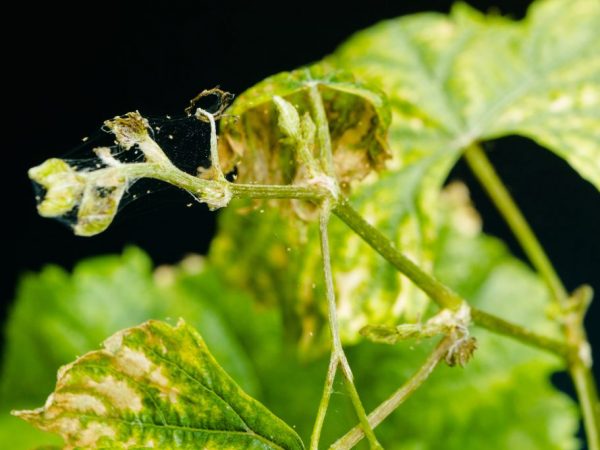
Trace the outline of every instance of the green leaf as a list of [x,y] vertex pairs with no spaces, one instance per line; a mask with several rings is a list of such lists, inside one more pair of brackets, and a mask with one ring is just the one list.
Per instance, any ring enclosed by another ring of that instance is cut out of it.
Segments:
[[57,385],[44,407],[29,411],[18,411],[13,413],[42,429],[60,434],[69,447],[101,448],[119,446],[185,448],[296,449],[304,449],[302,441],[289,427],[241,389],[218,364],[197,332],[181,320],[176,327],[157,321],[150,321],[138,326],[120,331],[105,341],[103,349],[88,353],[59,370]]
[[[380,170],[389,155],[387,148],[386,135],[390,120],[390,113],[384,95],[368,86],[356,81],[351,74],[320,64],[271,76],[240,95],[228,110],[229,117],[224,118],[221,124],[220,157],[225,171],[237,166],[237,180],[241,182],[280,184],[290,184],[303,175],[295,162],[294,148],[298,141],[290,138],[290,134],[298,137],[301,117],[312,117],[312,122],[317,122],[309,97],[309,90],[315,85],[322,98],[329,123],[336,177],[344,187],[354,180],[361,179],[373,170]],[[314,141],[309,143],[309,151],[318,158],[318,146]],[[292,114],[289,107],[297,110]]]
[[[530,137],[563,158],[584,177],[600,189],[600,26],[600,4],[595,0],[548,0],[535,2],[524,20],[516,22],[496,16],[485,16],[463,4],[456,5],[449,16],[438,14],[422,14],[386,21],[359,33],[344,44],[330,60],[378,86],[389,96],[393,114],[391,137],[397,164],[405,166],[416,160],[432,154],[447,170],[462,149],[473,142],[513,134]],[[443,180],[448,170],[438,173],[437,184]]]
[[[442,369],[377,430],[385,448],[438,449],[441,441],[448,450],[486,448],[492,449],[577,448],[574,436],[577,426],[575,404],[564,395],[551,388],[547,378],[551,372],[560,369],[559,362],[551,357],[510,340],[475,329],[480,346],[473,361],[463,369]],[[284,339],[287,329],[280,310],[259,305],[249,297],[233,290],[220,280],[213,268],[204,267],[201,259],[194,257],[175,267],[160,267],[154,275],[159,303],[182,305],[188,313],[174,312],[189,318],[203,316],[197,323],[212,351],[219,349],[218,359],[231,373],[233,359],[247,369],[236,373],[235,380],[245,386],[250,385],[258,398],[277,415],[293,426],[303,438],[309,438],[328,361],[324,356],[308,361],[299,358],[293,343]],[[455,187],[447,203],[450,210],[455,212],[440,231],[441,240],[436,267],[437,275],[480,306],[547,334],[556,333],[555,326],[540,313],[547,303],[547,295],[542,284],[523,264],[516,262],[497,239],[474,236],[468,218],[472,211],[457,206],[464,191]],[[153,294],[149,260],[138,250],[129,249],[123,257],[96,258],[77,267],[72,277],[63,272],[66,281],[80,287],[78,297],[68,293],[66,301],[80,311],[86,311],[78,303],[98,305],[96,321],[103,316],[100,310],[108,310],[123,323],[138,318],[128,299],[128,292],[144,293],[135,297],[138,302]],[[429,341],[393,346],[362,343],[348,349],[358,388],[369,410],[385,399],[422,363],[430,346]],[[33,302],[28,321],[18,321],[24,332],[36,336],[37,347],[27,346],[24,340],[13,341],[15,333],[8,335],[7,344],[15,353],[21,345],[19,364],[30,369],[14,372],[16,378],[31,375],[40,383],[54,384],[57,365],[49,361],[43,369],[32,366],[62,346],[51,328],[38,328],[45,320],[35,320],[49,313],[42,305],[55,303],[49,295],[54,289],[58,298],[69,292],[63,286],[50,284],[45,271],[38,281],[40,290],[31,290],[26,298],[22,287],[19,303]],[[332,407],[324,431],[323,444],[332,442],[357,423],[346,396],[334,394]],[[13,422],[0,432],[15,450],[31,448],[12,444],[29,432],[19,433]],[[73,320],[58,313],[51,321],[64,320],[67,327],[73,327]],[[43,397],[23,402],[17,407],[30,407],[43,401]],[[80,319],[89,326],[92,316],[84,315]],[[107,289],[105,297],[98,296],[100,288]],[[94,283],[80,281],[93,275]],[[30,275],[26,282],[34,284],[35,277]],[[9,386],[22,386],[13,379]],[[91,271],[83,278],[83,267]],[[21,396],[28,396],[24,384]],[[335,392],[345,389],[339,384]]]
[[[556,390],[549,381],[553,372],[564,369],[563,363],[553,356],[477,327],[472,332],[477,339],[479,347],[472,361],[463,368],[440,367],[417,392],[377,429],[377,435],[385,449],[474,449],[575,449],[580,447],[576,437],[578,426],[576,405],[568,396]],[[442,229],[435,270],[437,275],[472,301],[474,305],[549,336],[559,336],[557,326],[542,313],[551,302],[543,282],[522,263],[509,255],[505,247],[496,239],[457,231],[449,226]],[[369,411],[383,401],[413,374],[432,348],[432,342],[424,340],[418,342],[410,341],[392,346],[363,342],[347,349],[359,393]],[[327,360],[319,359],[308,363],[287,361],[259,371],[267,386],[265,394],[271,408],[289,423],[297,424],[300,433],[310,433],[310,422],[301,416],[318,402],[319,388],[319,370],[325,370]],[[344,396],[333,396],[330,415],[324,429],[324,444],[330,444],[357,423]],[[316,386],[310,389],[294,376],[300,372],[306,376],[312,372]],[[293,388],[287,383],[278,383],[278,379],[293,380]],[[344,390],[341,384],[336,390]]]
[[161,268],[154,275],[151,260],[139,249],[129,248],[120,256],[102,256],[83,261],[76,266],[71,274],[55,266],[46,267],[40,274],[27,274],[19,285],[16,300],[11,310],[4,334],[6,343],[0,373],[0,414],[5,416],[0,425],[0,442],[10,442],[13,450],[29,450],[34,442],[25,440],[25,436],[40,444],[56,441],[53,436],[33,430],[29,433],[14,435],[14,431],[22,428],[22,421],[7,415],[10,409],[30,408],[42,402],[53,388],[56,380],[56,370],[76,357],[94,349],[108,336],[119,330],[150,319],[164,319],[182,317],[201,331],[212,351],[225,368],[247,392],[254,396],[259,390],[255,374],[238,338],[214,309],[214,298],[232,297],[231,303],[240,298],[240,294],[228,291],[215,280],[214,274],[202,271],[203,263],[199,256],[186,259],[179,270],[184,276],[199,280],[193,292],[170,284],[172,269]]
[[[576,406],[567,396],[555,390],[548,379],[554,371],[564,369],[563,363],[555,357],[476,327],[473,331],[479,346],[473,360],[463,369],[440,367],[419,391],[412,397],[380,428],[379,435],[390,442],[394,439],[403,445],[389,448],[439,448],[440,442],[447,449],[504,449],[508,448],[531,449],[571,449],[580,448],[575,436],[578,427]],[[542,281],[523,264],[511,257],[499,241],[485,236],[474,237],[446,229],[440,242],[439,257],[436,263],[436,274],[480,308],[550,336],[560,336],[557,325],[542,314],[550,302],[549,295]],[[394,382],[400,384],[424,358],[431,344],[406,342],[383,354],[374,344],[367,344],[363,350],[352,352],[352,363],[360,367],[378,366],[376,376],[356,372],[357,381],[367,395],[381,400],[393,391]],[[395,357],[405,362],[401,367],[393,362]],[[469,278],[474,270],[478,276]],[[385,380],[376,384],[375,378]],[[443,407],[436,407],[442,401]]]
[[[316,225],[303,223],[282,214],[274,208],[262,207],[258,209],[247,208],[241,212],[227,209],[219,218],[219,232],[211,245],[210,260],[222,273],[231,284],[252,293],[259,302],[279,305],[283,308],[289,333],[298,336],[306,349],[327,345],[326,308],[318,231]],[[360,339],[359,330],[369,323],[396,324],[399,320],[416,321],[425,313],[429,301],[419,290],[340,221],[334,218],[330,224],[331,252],[341,334],[345,342],[355,342]],[[420,185],[429,167],[429,161],[425,160],[411,166],[402,172],[385,174],[376,179],[357,185],[351,197],[353,206],[416,262],[425,268],[432,268],[434,238],[438,224],[430,210],[437,202],[437,198],[421,197]],[[479,229],[477,216],[470,226]],[[421,200],[428,202],[426,207],[421,204]]]
[[[326,61],[351,71],[388,94],[393,117],[389,138],[394,157],[377,181],[369,178],[353,186],[351,202],[358,211],[424,269],[430,270],[436,257],[435,244],[441,223],[439,191],[462,150],[473,141],[517,133],[533,137],[565,157],[583,174],[600,188],[600,12],[597,2],[552,0],[536,4],[525,21],[515,22],[496,16],[485,16],[462,4],[455,6],[450,16],[428,13],[387,21],[355,35]],[[220,219],[220,232],[211,251],[212,261],[221,268],[230,282],[250,290],[259,301],[282,304],[291,328],[306,344],[319,338],[326,314],[320,272],[318,235],[315,229],[297,223],[270,209],[248,208],[242,215],[227,210]],[[424,296],[341,223],[331,221],[332,256],[337,287],[342,335],[346,343],[359,340],[358,330],[368,323],[413,322],[423,315],[428,303]],[[270,79],[249,90],[249,98],[266,103],[263,85],[271,86]],[[274,120],[254,124],[255,135],[267,135],[276,129]],[[505,119],[527,109],[530,120],[516,123]],[[562,109],[566,102],[552,103],[561,98],[580,98]],[[560,136],[560,145],[551,144],[550,136]]]

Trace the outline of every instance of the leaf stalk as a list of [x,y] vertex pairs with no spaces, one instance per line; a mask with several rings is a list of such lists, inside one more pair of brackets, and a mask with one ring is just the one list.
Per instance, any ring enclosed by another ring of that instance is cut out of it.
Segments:
[[600,403],[594,378],[591,371],[590,345],[587,339],[583,322],[585,310],[578,312],[573,310],[572,303],[577,295],[569,296],[566,289],[542,246],[513,198],[500,178],[480,145],[473,144],[464,151],[464,158],[475,175],[508,225],[533,266],[545,281],[551,294],[561,310],[561,323],[567,343],[567,352],[564,356],[578,396],[588,443],[590,450],[600,450]]

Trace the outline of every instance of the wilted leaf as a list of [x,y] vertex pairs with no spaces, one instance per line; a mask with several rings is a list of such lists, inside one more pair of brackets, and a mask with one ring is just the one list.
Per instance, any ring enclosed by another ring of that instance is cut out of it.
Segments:
[[40,215],[46,217],[52,217],[64,215],[70,211],[75,207],[84,191],[85,185],[85,179],[73,169],[64,161],[60,159],[53,158],[46,161],[44,163],[29,170],[29,177],[46,190],[43,200],[40,201],[37,208]]
[[38,211],[42,216],[56,218],[72,227],[76,235],[91,236],[101,233],[111,224],[129,187],[141,178],[153,178],[184,188],[200,202],[206,203],[211,209],[216,209],[227,205],[232,196],[226,183],[210,183],[205,180],[195,179],[175,166],[151,136],[149,129],[149,122],[136,111],[105,121],[104,126],[115,136],[115,145],[111,147],[97,147],[93,149],[96,157],[77,160],[70,162],[56,158],[52,158],[37,166],[30,169],[28,173],[37,191]]
[[[210,261],[220,268],[229,282],[254,294],[258,302],[281,305],[289,321],[288,330],[293,334],[300,334],[304,347],[315,346],[315,341],[328,342],[328,332],[325,328],[326,308],[318,230],[315,224],[300,224],[273,208],[261,207],[241,214],[234,210],[224,211],[220,218],[220,229],[211,246]],[[391,265],[378,255],[342,222],[333,217],[330,224],[330,241],[341,334],[345,342],[356,342],[359,337],[359,330],[369,323],[397,324],[399,320],[416,321],[425,313],[428,303],[427,298]],[[432,247],[437,225],[425,208],[420,206],[419,187],[429,162],[424,160],[399,173],[388,173],[357,187],[352,197],[353,206],[416,262],[425,268],[431,268],[434,253]],[[466,218],[467,226],[477,233],[480,219],[475,214]]]
[[104,349],[88,353],[59,370],[57,385],[44,407],[29,411],[18,411],[13,413],[42,429],[60,434],[65,440],[67,448],[144,447],[177,448],[303,449],[302,441],[289,427],[241,389],[216,362],[198,333],[181,320],[176,327],[158,321],[149,321],[142,325],[120,331],[104,342]]
[[[75,234],[82,236],[93,236],[105,230],[114,219],[125,190],[139,177],[131,177],[127,167],[112,154],[109,147],[99,147],[94,150],[98,158],[90,167],[78,168],[61,159],[53,158],[29,170],[28,174],[32,181],[42,187],[44,191],[38,195],[38,212],[45,217],[62,218],[73,226]],[[105,126],[115,135],[116,141],[126,152],[135,146],[139,146],[148,162],[170,164],[163,152],[150,137],[148,131],[148,123],[137,111],[105,122]]]
[[[309,88],[316,86],[322,98],[329,123],[336,176],[342,185],[347,185],[354,180],[361,179],[373,170],[380,170],[389,156],[386,141],[386,134],[390,119],[388,106],[384,96],[380,92],[354,80],[351,74],[330,68],[324,65],[315,65],[290,72],[284,72],[268,78],[241,94],[228,110],[229,117],[223,119],[221,129],[220,152],[222,163],[227,171],[237,166],[238,182],[281,184],[293,183],[301,175],[299,167],[295,162],[294,147],[297,142],[290,142],[290,131],[279,117],[282,106],[273,100],[277,97],[283,99],[297,110],[296,119],[299,123],[300,117],[312,117],[312,123],[317,122],[309,100]],[[314,140],[308,143],[310,152],[318,159],[318,145]],[[310,133],[303,137],[308,138]]]

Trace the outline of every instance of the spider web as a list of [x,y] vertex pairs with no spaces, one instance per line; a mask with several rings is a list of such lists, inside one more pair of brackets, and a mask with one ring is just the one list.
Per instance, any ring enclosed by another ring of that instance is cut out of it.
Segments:
[[[198,106],[210,112],[221,113],[232,96],[217,89],[218,93],[213,90],[205,91],[192,101],[185,113],[160,117],[147,117],[149,135],[161,148],[174,165],[188,174],[197,175],[200,169],[210,168],[210,125],[189,114],[189,109]],[[82,173],[95,171],[108,167],[106,155],[121,163],[140,163],[146,161],[143,152],[135,145],[127,150],[116,143],[115,137],[107,127],[103,126],[92,135],[83,139],[81,144],[67,153],[61,159],[78,172]],[[157,192],[172,191],[176,189],[166,183],[151,179],[128,180],[125,191],[119,203],[118,212],[135,201]],[[55,219],[69,227],[74,227],[77,222],[78,205],[69,212]],[[43,201],[46,193],[45,188],[37,183],[33,182],[37,204]],[[103,149],[104,155],[99,154],[98,149]],[[186,205],[191,206],[195,197]]]

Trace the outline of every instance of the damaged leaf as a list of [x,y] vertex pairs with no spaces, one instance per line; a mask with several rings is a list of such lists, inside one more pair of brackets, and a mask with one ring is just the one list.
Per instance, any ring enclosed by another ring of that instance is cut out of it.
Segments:
[[244,393],[216,362],[198,333],[181,320],[176,327],[157,321],[149,321],[139,326],[120,331],[105,341],[103,349],[88,353],[59,370],[56,388],[43,407],[28,411],[17,411],[13,413],[41,429],[58,433],[64,438],[67,448],[143,447],[178,448],[301,449],[305,448],[298,435],[260,403]]
[[85,180],[83,176],[79,174],[67,163],[61,159],[53,158],[47,160],[41,165],[31,168],[28,173],[31,180],[37,183],[46,191],[43,199],[37,205],[38,213],[44,217],[53,217],[60,216],[69,212],[76,206],[85,188]]
[[[105,129],[114,135],[116,144],[112,147],[98,147],[93,149],[96,159],[74,160],[73,164],[61,159],[53,158],[29,170],[29,176],[38,190],[38,211],[42,216],[56,218],[70,225],[76,234],[82,236],[93,236],[107,229],[112,222],[129,187],[141,178],[151,178],[163,181],[185,189],[199,202],[206,203],[211,210],[226,206],[232,197],[228,184],[224,180],[214,183],[194,177],[176,167],[167,156],[151,135],[148,122],[139,112],[135,111],[104,122]],[[216,152],[216,136],[210,141]]]
[[[316,86],[323,101],[330,130],[336,179],[344,187],[348,187],[349,183],[363,178],[372,171],[382,169],[388,157],[386,138],[390,117],[386,99],[382,93],[356,81],[352,75],[346,72],[332,70],[327,66],[319,64],[289,72],[284,72],[268,78],[240,95],[228,110],[228,116],[222,121],[219,151],[224,170],[231,170],[237,166],[238,181],[269,184],[287,184],[294,183],[300,169],[294,158],[294,143],[287,139],[292,131],[290,127],[302,117],[312,118],[311,122],[317,122],[309,96],[309,89]],[[315,158],[319,154],[318,143],[314,139],[309,150]],[[303,119],[303,129],[310,128],[307,120]],[[282,120],[281,111],[288,111]],[[293,114],[288,107],[296,109]],[[295,134],[299,132],[297,122]]]
[[[318,230],[311,224],[300,223],[272,208],[247,210],[243,215],[234,210],[226,210],[219,219],[220,231],[211,244],[210,258],[232,285],[248,290],[260,302],[279,305],[284,309],[289,333],[300,339],[304,348],[327,346],[329,336],[325,326],[327,314]],[[412,283],[378,255],[340,220],[334,218],[330,221],[329,228],[340,332],[344,342],[353,343],[360,339],[359,331],[365,326],[372,323],[394,325],[400,321],[419,322],[428,307],[427,297]],[[433,236],[438,225],[420,204],[418,194],[424,171],[429,167],[427,160],[399,173],[388,173],[357,186],[351,197],[353,206],[372,224],[380,230],[422,267],[431,268],[433,256]],[[472,217],[468,194],[457,201],[456,210],[466,213],[463,219],[476,233],[479,229],[478,215]]]
[[412,164],[415,158],[430,157],[437,159],[444,169],[434,175],[441,184],[452,164],[464,149],[473,142],[517,134],[531,138],[565,160],[583,177],[600,190],[600,43],[600,3],[596,0],[547,0],[533,3],[524,20],[515,21],[493,14],[485,15],[463,3],[455,4],[450,14],[424,13],[386,21],[358,33],[341,46],[328,61],[343,69],[350,70],[383,90],[389,97],[392,105],[393,119],[390,131],[395,164],[402,167]]

